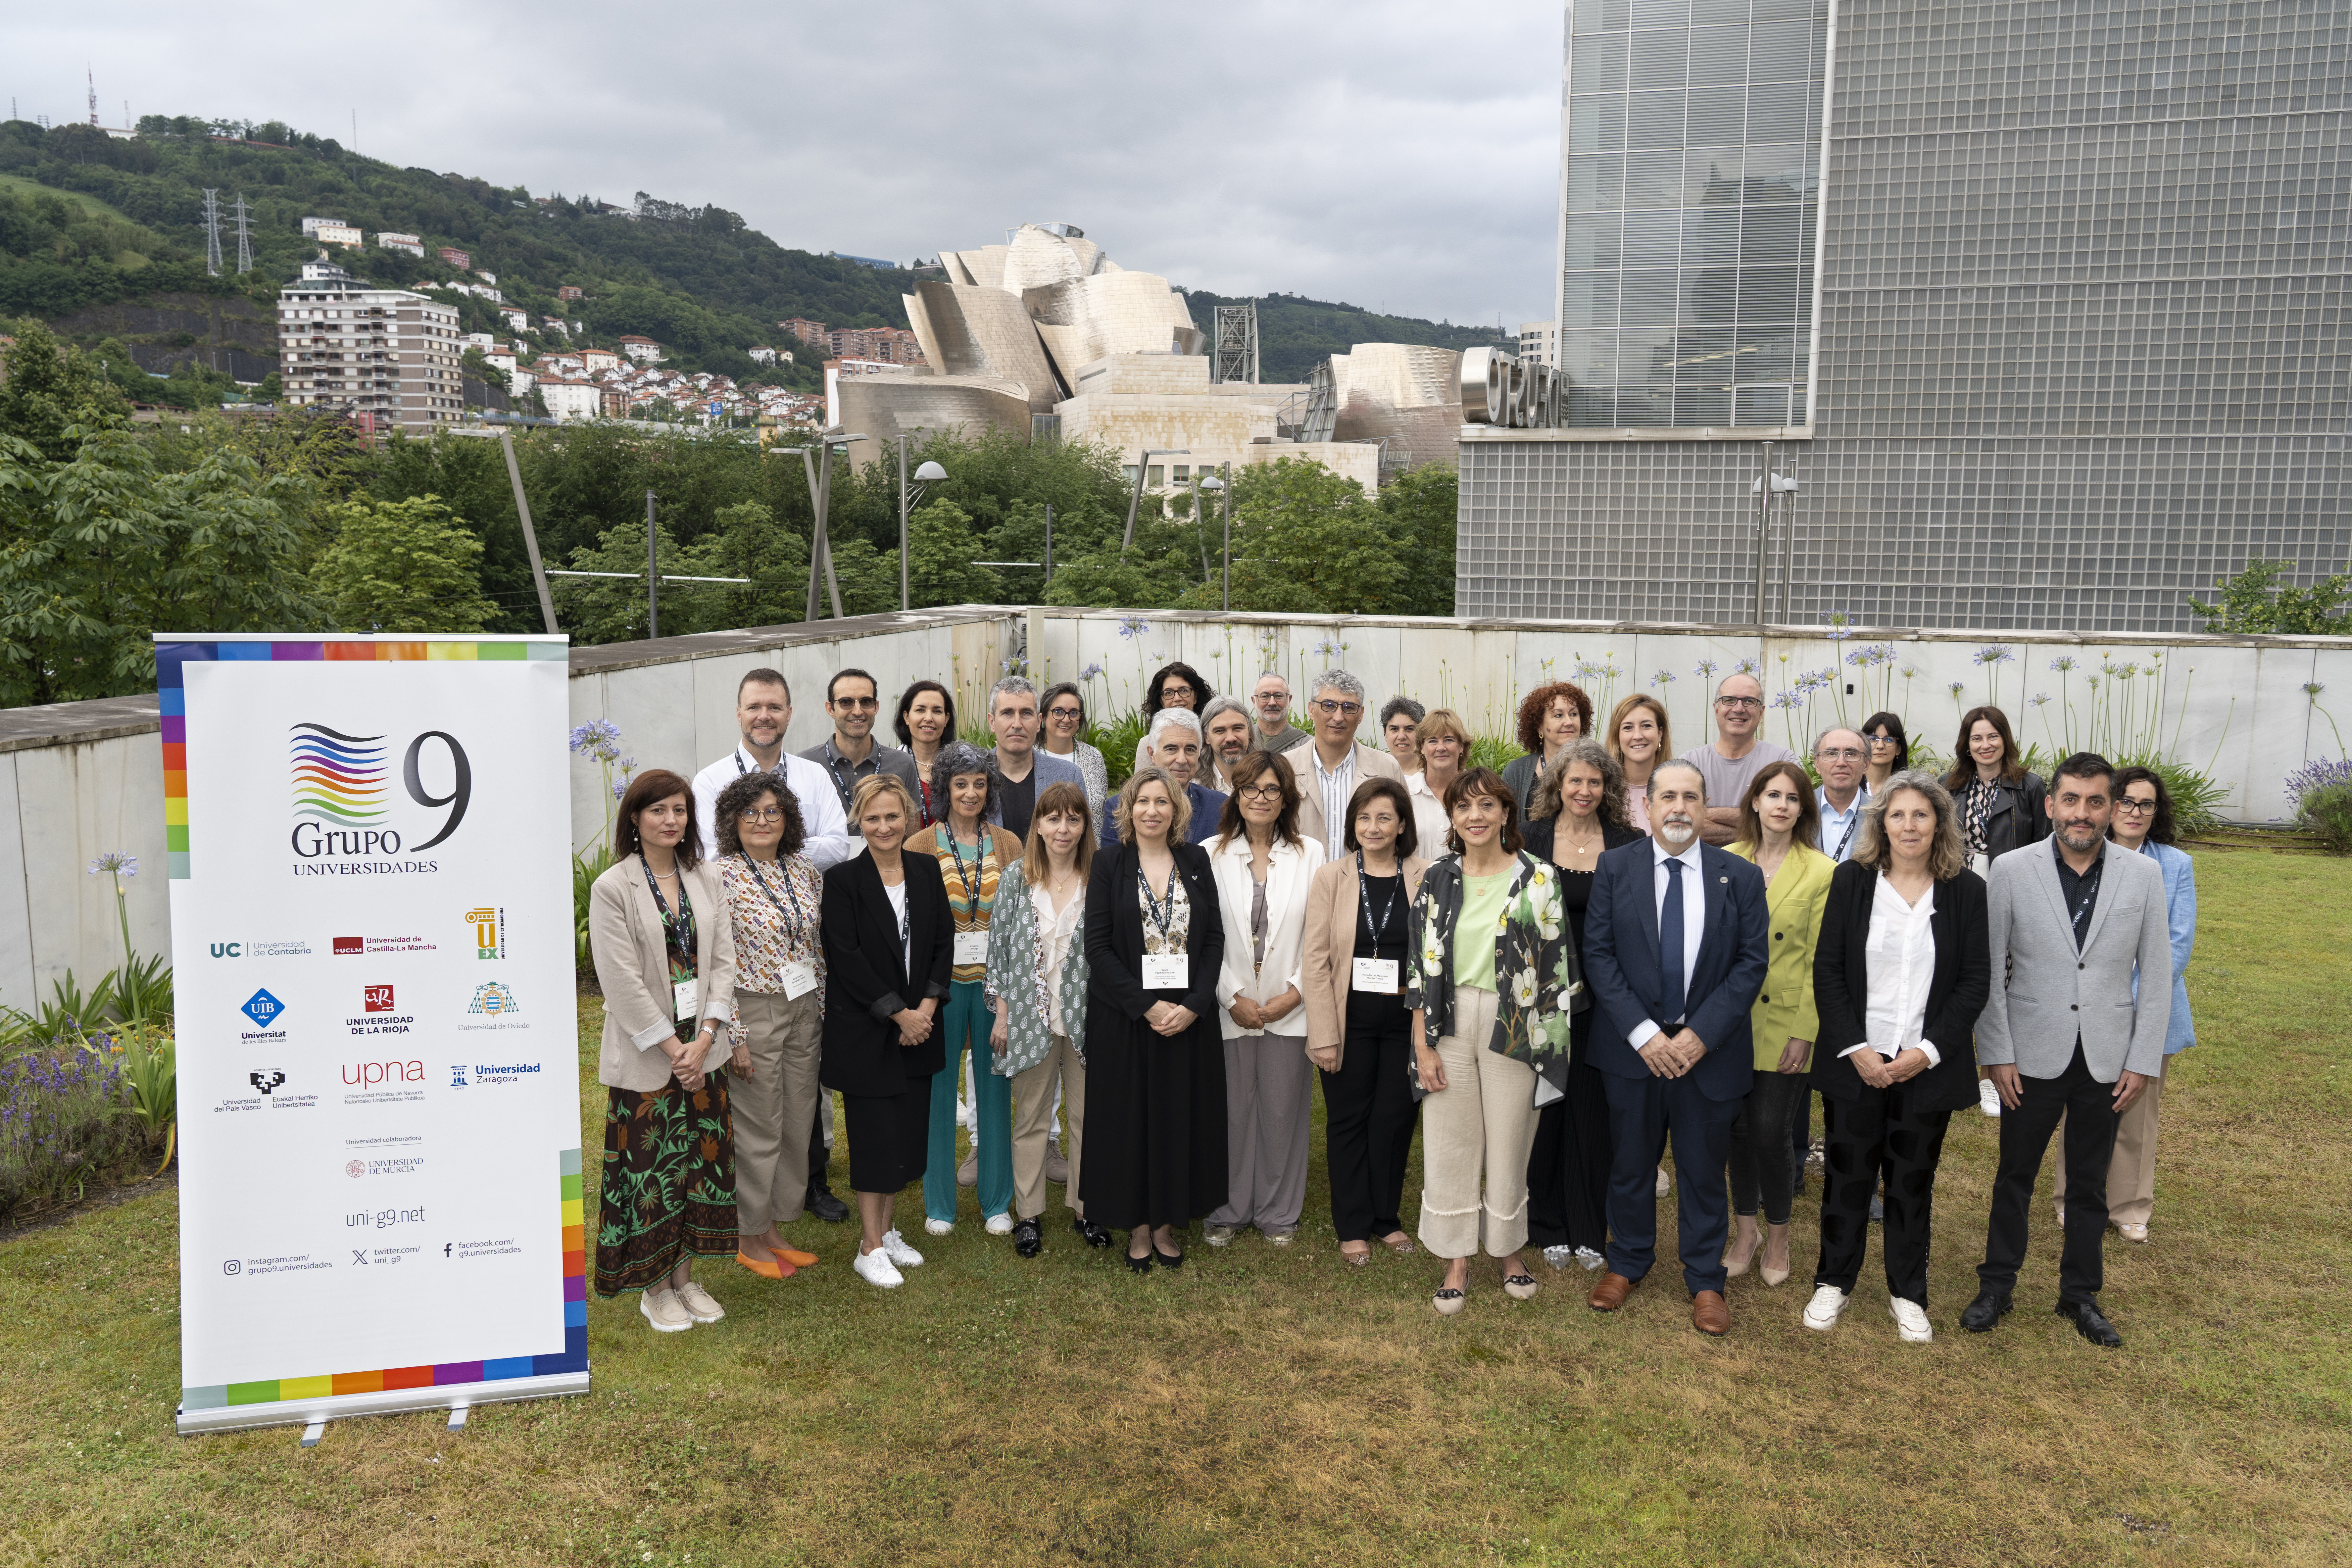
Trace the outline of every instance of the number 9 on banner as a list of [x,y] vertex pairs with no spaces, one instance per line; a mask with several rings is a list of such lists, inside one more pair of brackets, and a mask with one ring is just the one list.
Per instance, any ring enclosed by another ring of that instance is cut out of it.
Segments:
[[[419,805],[430,808],[450,806],[449,813],[437,833],[410,851],[415,854],[439,845],[458,828],[467,812],[471,794],[471,768],[466,752],[455,737],[444,731],[429,731],[417,736],[407,748],[404,763],[404,781],[408,795]],[[450,794],[439,797],[428,794],[422,778],[419,760],[426,742],[437,739],[446,745],[454,775]]]

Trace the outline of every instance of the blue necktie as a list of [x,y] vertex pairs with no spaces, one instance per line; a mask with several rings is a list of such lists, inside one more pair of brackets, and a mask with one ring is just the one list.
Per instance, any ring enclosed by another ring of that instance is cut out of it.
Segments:
[[1662,972],[1662,1023],[1671,1027],[1682,1021],[1685,1004],[1685,932],[1683,894],[1679,877],[1685,866],[1677,858],[1669,858],[1664,864],[1669,879],[1660,914],[1659,945]]

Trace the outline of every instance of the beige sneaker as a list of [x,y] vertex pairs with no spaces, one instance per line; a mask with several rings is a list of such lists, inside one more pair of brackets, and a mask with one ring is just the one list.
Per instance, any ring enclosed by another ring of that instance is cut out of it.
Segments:
[[709,1324],[721,1321],[726,1315],[723,1308],[709,1294],[698,1281],[690,1280],[676,1293],[686,1310],[695,1322]]
[[960,1187],[975,1187],[978,1180],[978,1157],[976,1145],[957,1168],[957,1181]]
[[677,1292],[665,1288],[645,1289],[641,1296],[640,1311],[656,1331],[666,1332],[686,1331],[693,1326],[693,1318]]

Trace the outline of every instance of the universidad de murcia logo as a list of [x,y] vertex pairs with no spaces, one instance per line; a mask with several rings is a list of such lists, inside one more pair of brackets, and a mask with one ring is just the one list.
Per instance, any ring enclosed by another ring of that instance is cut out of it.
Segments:
[[[412,859],[451,837],[465,819],[472,791],[472,768],[464,746],[447,731],[425,731],[407,742],[399,767],[400,795],[394,795],[389,737],[350,733],[312,721],[289,726],[292,818],[290,840],[299,875],[375,874],[437,870],[437,863]],[[446,793],[436,794],[425,779],[428,765],[436,777],[448,779]]]

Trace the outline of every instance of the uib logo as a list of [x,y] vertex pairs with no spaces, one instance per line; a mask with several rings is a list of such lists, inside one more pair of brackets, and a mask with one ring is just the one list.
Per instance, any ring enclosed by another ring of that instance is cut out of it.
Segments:
[[503,910],[494,907],[482,907],[467,911],[464,918],[474,927],[478,958],[485,960],[502,959],[505,955],[503,938]]

